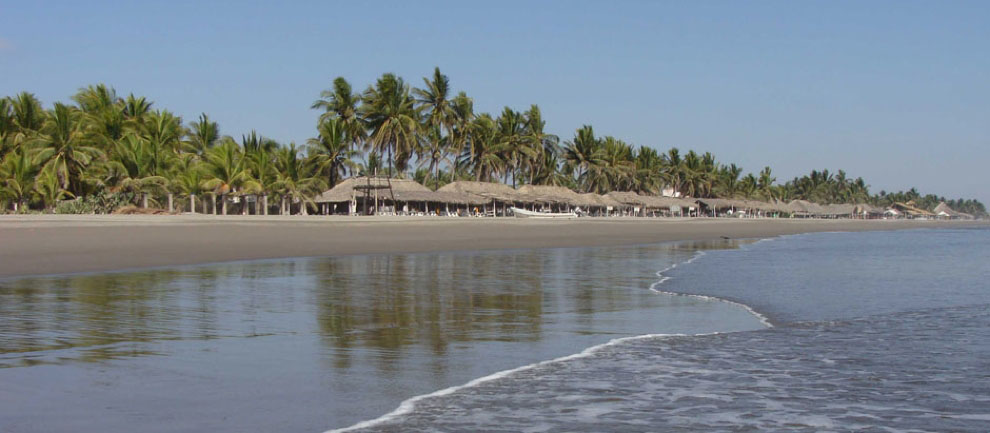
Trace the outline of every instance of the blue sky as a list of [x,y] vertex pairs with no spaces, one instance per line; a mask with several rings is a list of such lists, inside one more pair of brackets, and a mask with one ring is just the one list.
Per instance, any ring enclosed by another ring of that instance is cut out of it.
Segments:
[[875,191],[911,188],[953,197],[974,197],[990,204],[986,170],[990,159],[990,2],[839,1],[819,2],[604,2],[323,2],[117,2],[0,2],[0,96],[30,90],[47,104],[68,99],[80,87],[103,82],[120,92],[144,95],[190,121],[204,111],[220,123],[222,133],[237,137],[253,129],[278,141],[302,143],[315,133],[316,112],[307,108],[337,75],[362,90],[384,72],[395,72],[416,86],[437,66],[474,99],[476,111],[499,112],[505,105],[520,110],[538,103],[552,132],[568,140],[579,126],[591,123],[599,135],[612,135],[637,145],[713,152],[720,161],[735,162],[754,172],[769,164],[780,182],[817,168],[844,169],[852,176],[863,176]]

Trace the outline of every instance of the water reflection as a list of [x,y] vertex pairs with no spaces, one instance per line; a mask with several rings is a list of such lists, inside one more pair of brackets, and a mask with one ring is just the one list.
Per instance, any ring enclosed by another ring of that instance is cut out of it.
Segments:
[[143,422],[142,414],[173,414],[186,420],[191,430],[201,430],[209,420],[224,419],[223,425],[209,425],[215,431],[315,430],[342,426],[386,412],[406,398],[514,367],[573,353],[616,337],[658,332],[687,333],[759,328],[759,323],[745,312],[722,303],[658,295],[648,290],[656,271],[690,258],[698,250],[737,247],[738,241],[608,248],[388,255],[250,262],[117,273],[0,280],[0,384],[0,403],[47,431],[70,430],[80,419],[39,411],[35,400],[99,415],[112,406],[128,408],[128,415],[89,416],[83,430],[112,431]]
[[[583,327],[593,326],[596,314],[649,307],[656,297],[643,289],[654,279],[652,272],[670,262],[682,261],[702,249],[736,248],[739,241],[715,241],[625,248],[537,250],[468,253],[386,255],[241,263],[174,269],[0,281],[0,367],[46,362],[91,361],[157,354],[147,343],[163,340],[201,340],[314,332],[328,348],[336,366],[347,367],[352,348],[376,349],[383,359],[399,357],[407,346],[443,355],[451,344],[476,341],[540,341],[542,328],[564,314]],[[303,324],[310,313],[315,319],[316,329],[288,325]]]

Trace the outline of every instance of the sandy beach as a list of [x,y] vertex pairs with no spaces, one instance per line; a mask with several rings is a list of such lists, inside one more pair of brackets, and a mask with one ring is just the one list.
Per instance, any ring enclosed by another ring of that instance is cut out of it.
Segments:
[[179,216],[47,216],[0,216],[0,277],[87,272],[272,258],[494,249],[596,246],[653,243],[668,241],[766,237],[807,232],[885,230],[940,227],[958,227],[987,224],[980,222],[821,220],[783,220],[592,218],[563,221],[543,221],[508,219],[380,217],[281,217],[185,215]]

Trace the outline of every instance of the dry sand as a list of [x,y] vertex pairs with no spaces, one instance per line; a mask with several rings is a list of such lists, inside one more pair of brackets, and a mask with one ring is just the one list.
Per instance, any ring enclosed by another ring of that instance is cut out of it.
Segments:
[[0,277],[115,270],[241,260],[295,257],[462,250],[592,246],[654,243],[668,241],[766,237],[807,232],[883,230],[936,227],[987,226],[985,222],[806,220],[788,220],[589,218],[563,221],[477,218],[397,217],[281,217],[185,215],[179,216],[0,216]]

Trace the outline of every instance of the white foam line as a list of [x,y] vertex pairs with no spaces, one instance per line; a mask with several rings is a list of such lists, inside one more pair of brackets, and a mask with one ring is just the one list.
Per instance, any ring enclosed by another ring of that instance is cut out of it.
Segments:
[[[656,273],[659,280],[651,285],[649,289],[656,293],[671,296],[679,296],[690,297],[712,301],[724,302],[730,304],[743,308],[753,315],[766,327],[770,328],[774,327],[767,317],[745,304],[714,296],[690,294],[666,291],[660,290],[656,288],[672,278],[663,274],[677,267],[679,264],[674,264]],[[694,256],[681,264],[690,264],[705,254],[703,251],[698,251]]]
[[[461,390],[499,379],[520,372],[533,369],[550,364],[587,357],[605,348],[626,342],[652,338],[686,336],[688,334],[647,334],[643,335],[617,338],[596,346],[592,346],[578,353],[498,372],[472,380],[464,384],[450,387],[427,394],[416,396],[403,401],[396,409],[377,418],[360,422],[344,428],[328,430],[324,433],[336,433],[345,432],[377,426],[409,413],[414,410],[418,402],[431,398],[445,396]],[[650,290],[656,293],[671,296],[685,296],[724,302],[744,308],[760,320],[766,327],[774,327],[767,318],[744,304],[712,296],[696,295],[662,291],[655,288],[670,279],[665,273],[677,267],[676,263],[656,273],[660,280],[650,286]],[[697,251],[692,257],[680,264],[689,264],[705,255],[705,251]],[[691,334],[695,336],[716,335],[720,332]]]
[[[596,346],[590,347],[578,353],[502,371],[470,381],[464,384],[443,389],[427,394],[421,395],[405,400],[393,411],[380,417],[371,420],[363,421],[348,427],[337,429],[329,430],[325,433],[345,432],[379,425],[406,414],[414,410],[417,403],[426,399],[448,395],[466,388],[470,388],[520,372],[533,369],[550,364],[588,357],[605,348],[626,342],[653,338],[686,336],[686,334],[649,334],[643,335],[617,338]],[[720,334],[719,333],[693,334],[697,336]]]

